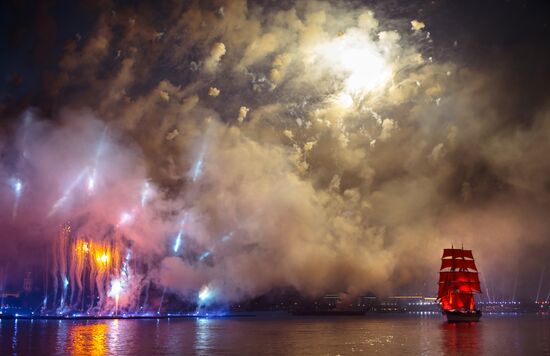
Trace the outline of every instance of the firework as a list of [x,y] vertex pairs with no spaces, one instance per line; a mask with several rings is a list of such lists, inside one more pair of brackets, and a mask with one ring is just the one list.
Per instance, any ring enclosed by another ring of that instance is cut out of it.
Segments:
[[200,304],[203,305],[213,297],[213,293],[211,289],[208,285],[204,285],[200,290],[198,294],[198,299]]
[[14,196],[14,202],[12,212],[12,217],[15,218],[17,214],[18,207],[20,198],[23,190],[23,182],[18,178],[13,178],[10,180],[10,184],[12,188]]
[[[69,310],[99,314],[134,312],[143,308],[157,311],[176,302],[203,304],[215,290],[216,301],[231,302],[287,287],[308,296],[336,289],[377,292],[411,285],[430,264],[427,253],[411,252],[423,235],[423,246],[435,252],[448,237],[443,234],[447,229],[468,236],[489,236],[498,226],[505,242],[513,241],[524,226],[537,235],[545,224],[537,209],[522,209],[538,195],[527,178],[532,176],[538,188],[545,187],[543,165],[538,164],[547,143],[546,124],[536,117],[515,136],[476,97],[491,91],[484,76],[438,59],[440,51],[428,49],[428,22],[393,19],[386,23],[358,4],[319,2],[266,6],[244,1],[225,8],[223,16],[214,15],[210,6],[179,6],[163,26],[163,36],[157,36],[157,22],[136,13],[131,26],[121,16],[104,21],[77,46],[68,46],[58,67],[64,70],[50,87],[60,94],[44,120],[25,113],[20,126],[2,126],[0,176],[4,183],[6,237],[9,252],[17,246],[30,246],[28,256],[46,245],[52,257],[41,263],[49,268],[42,308],[65,314]],[[483,200],[507,194],[516,190],[521,201],[475,205]],[[487,218],[487,231],[461,223],[465,214],[475,222],[477,215]],[[496,131],[500,135],[473,149],[476,137],[490,138]],[[522,278],[520,273],[509,290],[515,299]],[[494,300],[495,284],[485,284],[487,300]],[[503,251],[517,251],[519,244],[501,243]],[[541,275],[536,299],[547,292]],[[479,177],[488,172],[493,188]],[[397,263],[415,263],[396,270]],[[486,279],[495,281],[488,267]],[[518,168],[512,172],[506,168],[514,163]],[[284,260],[283,268],[270,268]],[[515,141],[514,149],[503,149]],[[489,254],[487,245],[479,253]]]
[[67,187],[64,191],[60,198],[54,203],[49,213],[48,212],[48,217],[50,217],[55,214],[60,207],[64,204],[72,192],[80,183],[88,171],[88,168],[86,167],[75,178]]

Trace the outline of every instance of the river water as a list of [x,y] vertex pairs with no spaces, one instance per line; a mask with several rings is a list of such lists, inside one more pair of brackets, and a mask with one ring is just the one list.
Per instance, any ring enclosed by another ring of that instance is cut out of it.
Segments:
[[0,320],[0,355],[50,355],[54,354],[93,355],[266,355],[341,355],[364,354],[411,355],[550,355],[550,318],[532,314],[499,316],[485,315],[480,323],[470,324],[447,324],[440,315],[424,316],[392,315],[369,315],[362,317],[281,317],[267,316],[247,318],[134,320],[58,321]]

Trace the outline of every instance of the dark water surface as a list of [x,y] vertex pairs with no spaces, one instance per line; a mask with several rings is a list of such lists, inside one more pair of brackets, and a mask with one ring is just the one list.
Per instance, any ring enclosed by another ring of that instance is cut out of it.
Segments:
[[351,354],[432,355],[550,355],[550,318],[533,315],[507,316],[484,316],[478,324],[446,324],[440,316],[416,316],[394,315],[388,316],[368,315],[364,317],[277,318],[269,317],[222,319],[123,320],[77,321],[66,320],[58,321],[0,320],[0,355],[48,355],[52,354],[95,355],[187,355],[191,354],[206,355],[228,354],[249,355],[347,355]]

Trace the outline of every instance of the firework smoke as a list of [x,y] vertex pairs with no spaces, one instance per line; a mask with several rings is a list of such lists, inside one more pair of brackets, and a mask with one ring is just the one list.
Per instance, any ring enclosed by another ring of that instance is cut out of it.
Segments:
[[[197,298],[203,304],[210,300],[233,301],[266,293],[275,288],[291,287],[310,297],[333,291],[353,294],[402,290],[434,294],[440,249],[461,243],[474,250],[485,277],[516,266],[502,263],[502,256],[522,256],[521,240],[533,246],[548,246],[543,237],[550,229],[542,213],[549,202],[548,195],[537,195],[546,185],[548,140],[550,121],[544,112],[534,118],[532,127],[519,132],[500,125],[498,112],[492,109],[491,80],[452,63],[427,57],[422,50],[431,43],[425,31],[431,24],[404,18],[398,31],[369,9],[301,0],[283,9],[230,0],[213,8],[197,2],[175,6],[161,22],[148,12],[125,11],[100,17],[92,34],[79,46],[68,46],[59,64],[59,74],[52,85],[63,103],[52,120],[30,111],[31,120],[8,132],[14,138],[1,143],[0,179],[7,183],[0,190],[3,252],[3,258],[24,247],[53,250],[53,262],[48,262],[60,307],[82,304],[82,290],[92,290],[99,298],[94,307],[116,311],[137,303],[142,289],[153,283],[188,298]],[[131,258],[148,266],[146,276],[124,270],[124,250],[131,247]],[[91,258],[92,247],[107,254]],[[62,228],[69,221],[71,232]]]

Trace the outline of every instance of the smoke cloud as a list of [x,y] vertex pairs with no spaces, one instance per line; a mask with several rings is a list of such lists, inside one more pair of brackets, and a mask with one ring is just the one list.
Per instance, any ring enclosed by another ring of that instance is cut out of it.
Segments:
[[235,301],[290,287],[310,297],[330,292],[389,294],[394,292],[435,293],[441,249],[455,245],[473,249],[482,275],[482,284],[493,293],[509,294],[516,277],[530,294],[536,279],[528,278],[547,263],[550,227],[545,213],[549,206],[547,153],[550,149],[550,117],[546,109],[531,115],[529,126],[519,127],[509,122],[499,108],[495,77],[425,54],[427,46],[436,46],[425,33],[425,23],[403,18],[399,26],[368,8],[301,0],[282,8],[243,1],[172,3],[169,10],[125,9],[102,12],[92,31],[80,43],[67,45],[49,88],[60,104],[50,118],[31,108],[3,129],[0,143],[1,259],[5,261],[40,255],[44,265],[50,265],[46,257],[65,223],[70,222],[73,233],[98,242],[120,237],[132,251],[132,258],[148,264],[147,275],[139,276],[140,284],[151,281],[185,297],[208,285],[219,301]]

